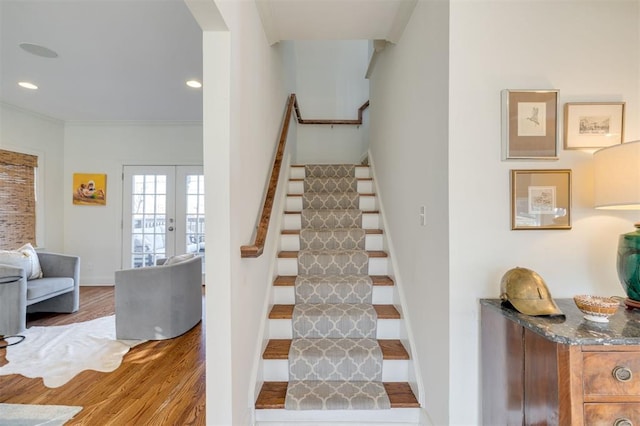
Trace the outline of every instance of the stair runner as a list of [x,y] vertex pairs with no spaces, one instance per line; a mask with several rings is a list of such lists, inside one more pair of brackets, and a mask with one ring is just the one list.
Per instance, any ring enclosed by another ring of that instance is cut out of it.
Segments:
[[365,232],[362,227],[362,213],[360,209],[354,165],[306,165],[305,170],[300,247],[298,254],[298,275],[295,282],[295,304],[292,317],[293,337],[288,357],[289,367],[289,380],[285,400],[285,408],[291,410],[389,409],[390,402],[382,382],[382,351],[376,339],[377,315],[372,303],[372,281],[368,274],[368,256],[365,250]]

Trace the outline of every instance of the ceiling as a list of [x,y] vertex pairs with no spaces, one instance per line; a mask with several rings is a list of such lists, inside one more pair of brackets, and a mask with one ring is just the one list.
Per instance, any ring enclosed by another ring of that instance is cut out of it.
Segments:
[[[202,81],[202,31],[182,0],[0,0],[0,101],[60,120],[99,121],[202,121],[202,90],[186,87],[186,80],[194,78]],[[40,57],[24,51],[18,44],[26,42],[40,45],[57,52],[58,58]],[[18,86],[17,81],[28,80],[38,85],[38,90],[29,90]]]
[[398,42],[418,0],[255,0],[269,42],[273,43],[283,40],[384,40],[394,43]]
[[[202,90],[187,87],[185,82],[190,79],[202,80],[202,31],[183,0],[0,0],[0,102],[65,121],[202,121]],[[397,41],[418,0],[255,0],[269,43],[275,43],[281,40],[326,39],[356,39]],[[56,51],[58,58],[46,58],[29,53],[20,47],[20,43],[32,43]],[[39,90],[30,90],[19,87],[17,83],[25,80],[38,84]],[[206,0],[185,0],[192,5]]]

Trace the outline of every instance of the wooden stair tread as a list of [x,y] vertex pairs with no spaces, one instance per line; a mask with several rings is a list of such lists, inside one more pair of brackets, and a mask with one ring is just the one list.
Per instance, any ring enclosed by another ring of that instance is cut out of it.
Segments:
[[[284,407],[288,382],[264,382],[255,404],[255,409],[284,409]],[[388,395],[391,404],[391,408],[419,408],[420,405],[407,382],[385,382],[383,384]]]
[[[293,314],[294,306],[293,304],[274,304],[269,314],[269,319],[291,319]],[[399,319],[401,318],[400,314],[397,310],[394,305],[373,305],[374,308],[377,314],[378,319]]]
[[378,319],[400,319],[401,317],[400,313],[397,310],[394,305],[372,305],[376,311]]
[[[297,258],[299,252],[297,251],[281,251],[277,254],[279,258]],[[384,258],[389,257],[387,253],[383,251],[373,250],[375,251],[367,251],[367,255],[368,254],[370,258]]]
[[[378,214],[380,213],[379,210],[370,210],[366,211],[362,211],[362,214]],[[284,211],[284,214],[296,215],[300,215],[301,213],[301,211]],[[337,210],[339,210],[338,208]]]
[[[378,342],[382,351],[383,359],[388,360],[406,360],[410,359],[408,353],[400,340],[396,339],[379,339]],[[270,339],[263,353],[263,359],[278,360],[287,360],[292,341],[291,339]]]
[[[357,194],[360,196],[373,197],[377,195],[374,193],[361,193]],[[303,194],[301,193],[297,193],[293,194],[287,194],[287,197],[302,197]]]
[[[356,179],[359,181],[371,181],[374,179],[370,177],[357,177]],[[305,180],[305,178],[290,178],[289,181],[292,182],[301,182]]]
[[[393,280],[389,276],[376,275],[372,275],[371,277],[374,286],[393,286],[394,284]],[[274,286],[294,286],[295,282],[296,276],[277,276],[274,282]]]
[[385,382],[384,385],[391,403],[391,408],[419,408],[420,406],[409,384],[405,382]]
[[288,382],[264,382],[255,403],[255,409],[284,409],[285,404],[286,392],[288,386]]
[[[361,167],[366,168],[370,167],[368,165],[358,164],[344,163],[344,165],[352,165],[356,167]],[[310,164],[292,164],[291,167],[299,168],[303,168]],[[338,164],[341,165],[343,164]]]
[[[364,229],[366,235],[378,235],[383,234],[383,230],[379,229]],[[281,232],[284,235],[299,235],[301,230],[299,229],[286,229]],[[344,229],[350,229],[348,228],[341,228]],[[358,228],[353,228],[356,229],[360,229]]]
[[378,344],[380,345],[383,356],[383,359],[392,360],[409,360],[410,358],[409,354],[406,349],[402,343],[399,339],[378,339]]

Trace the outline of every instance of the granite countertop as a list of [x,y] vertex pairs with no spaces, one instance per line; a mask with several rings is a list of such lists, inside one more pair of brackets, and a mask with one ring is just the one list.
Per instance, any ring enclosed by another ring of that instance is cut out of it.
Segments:
[[480,299],[480,304],[500,312],[506,317],[538,334],[543,336],[552,341],[564,344],[575,345],[640,345],[640,310],[630,310],[621,305],[614,315],[610,317],[608,323],[598,323],[584,319],[582,312],[580,312],[572,299],[553,299],[565,316],[530,316],[522,314],[509,305],[503,305],[500,299]]

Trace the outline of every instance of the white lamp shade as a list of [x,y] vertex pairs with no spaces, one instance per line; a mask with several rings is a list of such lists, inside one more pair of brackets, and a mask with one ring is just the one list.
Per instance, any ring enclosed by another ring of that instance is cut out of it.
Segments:
[[593,154],[594,162],[594,200],[595,208],[602,209],[635,210],[640,210],[640,141],[633,141],[604,148],[597,151]]

